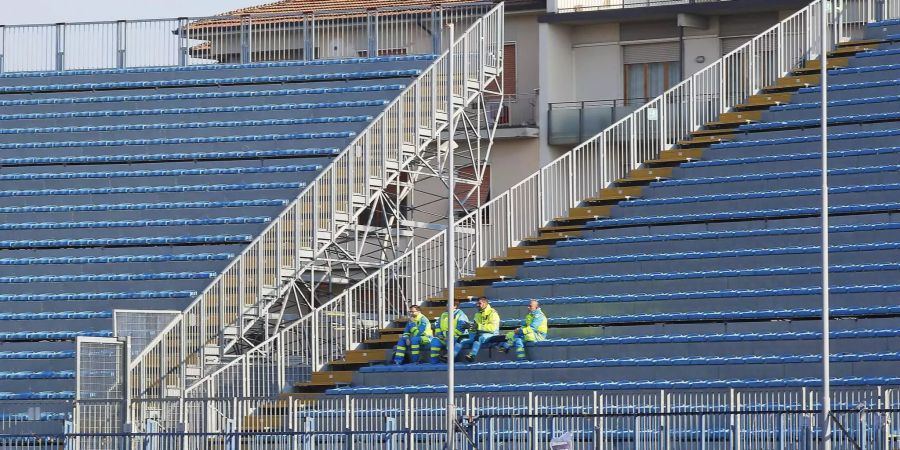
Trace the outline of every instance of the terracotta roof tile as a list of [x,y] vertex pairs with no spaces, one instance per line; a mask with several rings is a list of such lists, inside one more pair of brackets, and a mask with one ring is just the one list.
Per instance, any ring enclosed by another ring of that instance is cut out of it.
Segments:
[[222,19],[209,19],[192,22],[188,27],[189,29],[216,28],[235,26],[240,24],[239,16],[255,16],[254,23],[277,23],[302,22],[301,13],[316,12],[319,17],[352,17],[365,14],[364,10],[386,8],[395,9],[401,14],[403,10],[418,9],[429,6],[473,3],[473,0],[442,0],[438,2],[423,0],[283,0],[275,2],[234,10],[221,14]]

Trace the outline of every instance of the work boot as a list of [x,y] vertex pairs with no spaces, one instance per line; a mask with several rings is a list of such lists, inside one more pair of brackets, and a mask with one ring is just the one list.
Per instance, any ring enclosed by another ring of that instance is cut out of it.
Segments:
[[475,357],[471,354],[467,354],[464,358],[466,362],[467,362],[471,363],[475,361]]

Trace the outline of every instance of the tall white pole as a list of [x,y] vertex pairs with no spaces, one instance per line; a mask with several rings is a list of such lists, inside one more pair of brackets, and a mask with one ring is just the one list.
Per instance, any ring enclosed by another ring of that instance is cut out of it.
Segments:
[[446,143],[446,164],[448,180],[448,221],[446,237],[447,257],[445,262],[447,270],[447,301],[448,327],[445,338],[448,362],[447,435],[447,450],[454,450],[455,446],[454,438],[455,418],[455,369],[454,365],[455,353],[455,330],[457,325],[454,317],[455,295],[454,289],[456,276],[455,265],[455,176],[454,165],[455,161],[453,148],[455,131],[453,93],[454,95],[454,52],[455,32],[453,23],[448,23],[449,39],[449,51],[447,57],[447,89],[448,137]]
[[823,434],[822,449],[831,450],[832,444],[830,412],[831,408],[830,369],[830,338],[829,257],[829,222],[828,161],[828,88],[827,79],[829,42],[828,37],[828,0],[821,0],[821,6],[821,83],[821,198],[822,202],[821,211],[822,295],[822,403],[822,423],[821,427]]

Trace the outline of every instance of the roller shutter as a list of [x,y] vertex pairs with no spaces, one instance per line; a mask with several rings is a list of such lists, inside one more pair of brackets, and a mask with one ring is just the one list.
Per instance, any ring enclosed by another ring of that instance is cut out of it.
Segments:
[[678,61],[680,51],[678,42],[663,42],[665,43],[641,44],[624,46],[624,64],[639,64],[663,62]]

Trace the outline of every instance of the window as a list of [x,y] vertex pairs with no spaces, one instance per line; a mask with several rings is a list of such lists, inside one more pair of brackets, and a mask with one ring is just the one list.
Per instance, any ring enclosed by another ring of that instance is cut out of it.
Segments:
[[629,64],[625,65],[625,95],[627,104],[636,105],[658,96],[679,82],[679,62],[657,62],[653,63]]

